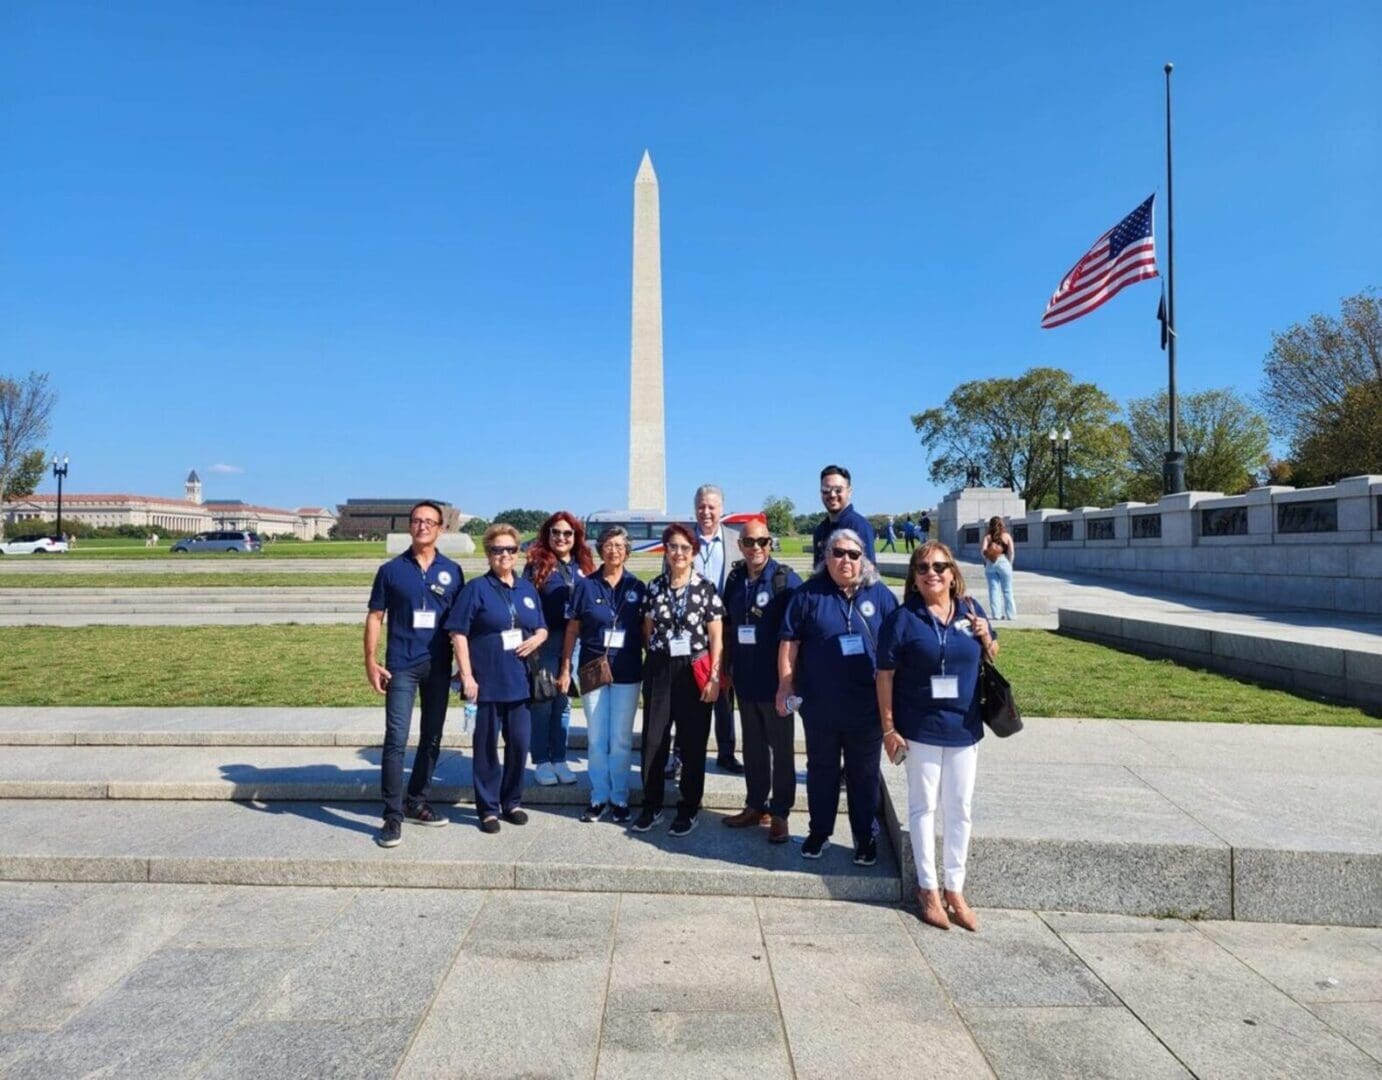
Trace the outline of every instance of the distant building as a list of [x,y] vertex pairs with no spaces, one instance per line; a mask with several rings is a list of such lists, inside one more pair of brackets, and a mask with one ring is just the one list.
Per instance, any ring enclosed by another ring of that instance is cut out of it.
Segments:
[[[352,539],[362,536],[366,538],[382,538],[391,533],[407,533],[409,515],[412,507],[423,498],[352,498],[337,507],[338,537]],[[455,532],[466,519],[454,506],[442,500],[434,500],[443,508],[443,532]]]

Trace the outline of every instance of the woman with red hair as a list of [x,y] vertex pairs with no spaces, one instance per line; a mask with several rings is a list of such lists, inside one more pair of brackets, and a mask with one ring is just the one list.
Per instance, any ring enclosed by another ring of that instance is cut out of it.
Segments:
[[[539,653],[539,661],[556,679],[559,669],[569,606],[577,579],[594,573],[594,562],[586,544],[583,526],[573,514],[564,510],[553,514],[544,521],[528,551],[524,575],[539,593],[545,622],[549,635]],[[532,704],[530,751],[538,785],[574,784],[577,780],[566,762],[570,709],[568,695],[559,693],[549,701]]]

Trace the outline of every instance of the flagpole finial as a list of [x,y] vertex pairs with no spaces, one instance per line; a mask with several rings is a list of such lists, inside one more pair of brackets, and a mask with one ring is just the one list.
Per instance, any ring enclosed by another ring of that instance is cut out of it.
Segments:
[[1168,61],[1164,66],[1164,71],[1168,74],[1172,73],[1173,67],[1173,63]]

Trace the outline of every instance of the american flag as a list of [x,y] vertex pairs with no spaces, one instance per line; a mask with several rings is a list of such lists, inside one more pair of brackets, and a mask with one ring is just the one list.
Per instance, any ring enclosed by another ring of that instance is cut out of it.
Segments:
[[1099,239],[1065,276],[1048,303],[1041,324],[1041,328],[1052,328],[1072,321],[1096,309],[1128,285],[1157,276],[1153,227],[1153,195]]

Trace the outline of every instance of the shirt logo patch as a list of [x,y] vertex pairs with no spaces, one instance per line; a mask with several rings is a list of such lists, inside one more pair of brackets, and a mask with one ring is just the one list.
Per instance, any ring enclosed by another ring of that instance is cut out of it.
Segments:
[[452,576],[449,571],[442,570],[438,574],[438,580],[443,586],[451,584],[452,580]]
[[530,609],[534,609],[536,605],[531,597],[524,596],[523,602],[526,607]]
[[765,590],[758,593],[755,599],[756,605],[761,608],[766,606],[770,599],[770,594]]
[[865,600],[859,604],[859,611],[867,618],[874,615],[876,610],[875,606],[871,601]]
[[625,602],[636,602],[638,598],[637,590],[631,589],[625,593]]

